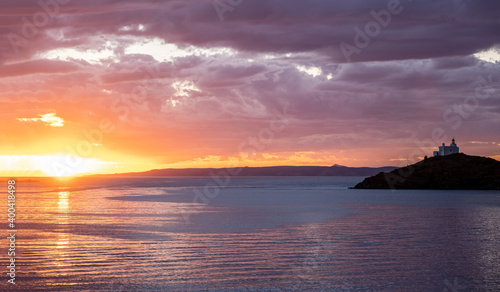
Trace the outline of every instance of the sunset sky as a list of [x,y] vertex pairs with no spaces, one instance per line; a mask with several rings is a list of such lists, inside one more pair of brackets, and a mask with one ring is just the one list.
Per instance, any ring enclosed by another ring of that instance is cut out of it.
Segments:
[[35,175],[68,176],[86,173],[108,173],[138,171],[160,168],[293,165],[400,166],[432,154],[434,148],[455,138],[462,153],[500,158],[500,2],[467,0],[400,1],[258,0],[87,1],[65,0],[21,0],[0,2],[0,176],[24,176]]

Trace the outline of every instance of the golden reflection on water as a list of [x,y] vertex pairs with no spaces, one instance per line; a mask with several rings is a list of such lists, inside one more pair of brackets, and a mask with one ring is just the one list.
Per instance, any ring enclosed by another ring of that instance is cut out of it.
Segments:
[[58,208],[59,212],[67,212],[67,211],[69,208],[69,192],[59,192],[58,195]]
[[70,208],[69,198],[70,192],[58,192],[58,203],[57,201],[58,208],[58,212],[63,214],[58,216],[58,224],[63,226],[57,234],[57,242],[56,248],[58,256],[55,260],[57,266],[61,269],[59,273],[61,275],[67,275],[67,271],[68,270],[64,269],[73,265],[68,261],[68,255],[67,250],[69,246],[69,235],[64,228],[69,224],[68,212]]

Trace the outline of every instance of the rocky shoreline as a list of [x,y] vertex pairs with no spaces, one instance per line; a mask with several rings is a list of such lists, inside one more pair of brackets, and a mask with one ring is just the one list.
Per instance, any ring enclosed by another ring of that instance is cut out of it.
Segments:
[[390,172],[381,172],[374,176],[367,178],[355,186],[354,189],[431,189],[454,190],[500,190],[500,162],[490,158],[468,155],[461,153],[445,156],[431,157],[409,166],[397,169]]

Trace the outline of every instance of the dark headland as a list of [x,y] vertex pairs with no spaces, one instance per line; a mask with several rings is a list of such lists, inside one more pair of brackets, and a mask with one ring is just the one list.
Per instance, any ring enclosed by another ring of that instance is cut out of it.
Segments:
[[354,187],[356,189],[419,189],[464,190],[500,190],[500,162],[494,159],[457,153],[445,156],[440,156],[428,158],[412,165],[394,170],[390,172],[382,172],[366,179]]

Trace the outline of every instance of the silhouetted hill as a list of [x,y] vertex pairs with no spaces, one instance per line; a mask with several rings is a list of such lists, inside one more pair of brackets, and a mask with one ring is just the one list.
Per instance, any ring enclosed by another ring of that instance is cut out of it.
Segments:
[[353,188],[360,189],[387,189],[391,188],[398,189],[460,189],[469,190],[473,189],[482,190],[500,190],[500,162],[494,159],[476,156],[471,156],[459,153],[441,157],[432,157],[409,166],[391,171],[390,173],[380,173],[374,176],[367,178]]
[[324,166],[286,166],[264,167],[245,167],[237,169],[196,168],[184,169],[160,169],[136,173],[118,174],[121,176],[186,176],[209,176],[224,171],[229,171],[234,176],[366,176],[373,175],[382,171],[391,171],[397,167],[382,167],[378,168],[362,167],[347,167],[338,165],[334,165],[330,167]]

